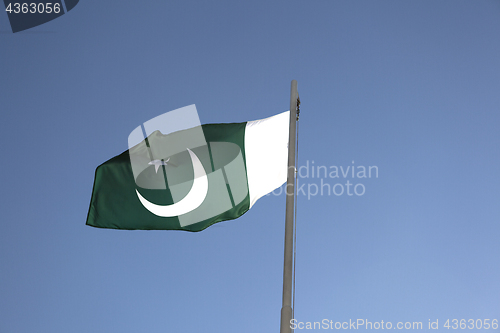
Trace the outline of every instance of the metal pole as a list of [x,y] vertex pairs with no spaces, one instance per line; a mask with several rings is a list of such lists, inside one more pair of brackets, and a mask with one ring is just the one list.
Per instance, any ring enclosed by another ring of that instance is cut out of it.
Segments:
[[292,295],[293,256],[293,246],[294,204],[295,182],[295,160],[296,128],[297,98],[298,100],[297,81],[292,79],[291,85],[290,106],[290,115],[288,155],[288,167],[286,191],[285,241],[284,244],[284,258],[283,281],[283,296],[281,314],[281,320],[280,333],[291,333],[290,321],[292,320],[292,309],[291,305]]

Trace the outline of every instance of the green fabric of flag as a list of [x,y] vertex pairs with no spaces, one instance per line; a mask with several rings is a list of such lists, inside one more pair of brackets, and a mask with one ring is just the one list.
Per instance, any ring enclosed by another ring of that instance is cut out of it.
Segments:
[[[87,225],[99,228],[153,230],[173,230],[200,231],[217,222],[235,219],[248,211],[259,198],[283,184],[286,179],[286,163],[288,135],[288,111],[276,116],[261,120],[243,123],[213,124],[202,125],[201,128],[206,142],[202,144],[189,143],[200,129],[189,129],[165,135],[158,131],[153,132],[143,141],[119,155],[110,159],[97,167],[87,221]],[[184,149],[171,149],[176,146],[188,147]]]

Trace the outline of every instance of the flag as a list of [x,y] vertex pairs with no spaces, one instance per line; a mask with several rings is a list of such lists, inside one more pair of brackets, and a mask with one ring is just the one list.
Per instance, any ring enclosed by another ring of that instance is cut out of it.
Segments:
[[89,210],[86,224],[93,227],[119,229],[200,231],[218,222],[237,218],[249,210],[258,199],[282,185],[287,177],[289,111],[268,118],[240,123],[208,124],[185,129],[166,134],[159,130],[153,131],[137,144],[130,145],[131,138],[140,137],[143,133],[140,126],[129,137],[129,149],[97,167]]

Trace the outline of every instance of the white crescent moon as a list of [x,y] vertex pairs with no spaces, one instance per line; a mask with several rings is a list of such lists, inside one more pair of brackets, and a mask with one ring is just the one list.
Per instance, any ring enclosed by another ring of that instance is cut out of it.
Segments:
[[173,217],[185,214],[199,207],[205,199],[208,192],[208,179],[204,168],[198,157],[189,149],[187,149],[190,155],[192,161],[194,173],[194,180],[191,188],[188,194],[182,200],[170,205],[158,205],[150,202],[146,199],[136,190],[137,195],[143,206],[155,215],[162,217]]

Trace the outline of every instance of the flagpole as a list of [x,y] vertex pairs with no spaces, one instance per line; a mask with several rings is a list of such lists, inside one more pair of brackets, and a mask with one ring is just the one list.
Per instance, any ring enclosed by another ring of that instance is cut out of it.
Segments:
[[298,95],[296,79],[291,81],[290,106],[289,141],[288,148],[288,167],[286,193],[285,239],[284,246],[283,290],[283,294],[281,314],[281,318],[280,333],[292,333],[290,323],[292,319],[292,309],[291,305],[292,297],[293,258],[294,206],[295,180],[295,158],[297,106]]

